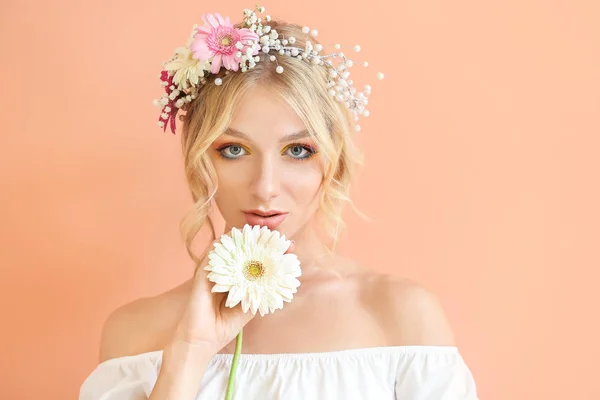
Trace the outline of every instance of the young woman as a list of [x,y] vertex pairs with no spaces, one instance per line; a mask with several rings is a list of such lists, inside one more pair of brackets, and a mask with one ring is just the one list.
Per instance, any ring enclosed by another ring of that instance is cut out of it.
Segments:
[[[205,27],[195,27],[191,38],[166,65],[161,78],[167,94],[157,103],[163,110],[158,124],[175,132],[176,111],[183,109],[182,143],[186,176],[195,204],[181,226],[184,238],[197,267],[193,278],[166,292],[119,307],[107,320],[103,330],[99,364],[82,385],[79,400],[172,399],[211,399],[224,398],[238,334],[243,327],[244,344],[237,371],[235,399],[336,399],[477,400],[474,379],[454,343],[453,334],[436,296],[410,280],[379,274],[334,251],[344,224],[340,216],[344,203],[351,204],[347,193],[360,157],[352,141],[357,116],[365,116],[370,89],[357,93],[347,72],[352,63],[343,54],[339,65],[322,50],[309,29],[256,16],[260,8],[245,11],[244,22],[234,26],[218,14],[204,16]],[[291,302],[276,312],[261,316],[225,304],[226,293],[214,293],[206,271],[208,249],[199,257],[192,250],[192,241],[205,224],[214,229],[209,215],[216,206],[226,223],[225,233],[248,224],[265,226],[294,240],[287,252],[296,254],[302,265],[301,285]]]

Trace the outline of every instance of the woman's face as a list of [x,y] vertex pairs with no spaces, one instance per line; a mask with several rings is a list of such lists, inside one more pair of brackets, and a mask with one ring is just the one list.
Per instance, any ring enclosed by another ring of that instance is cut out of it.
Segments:
[[[289,105],[269,88],[259,86],[249,90],[239,103],[228,130],[213,143],[209,151],[218,179],[218,189],[216,195],[216,203],[229,228],[241,228],[247,223],[251,225],[265,225],[272,229],[276,229],[290,238],[308,224],[318,209],[318,194],[324,171],[323,160],[314,141],[310,138],[302,121]],[[261,212],[266,214],[279,213],[275,216],[266,218],[255,215]]]

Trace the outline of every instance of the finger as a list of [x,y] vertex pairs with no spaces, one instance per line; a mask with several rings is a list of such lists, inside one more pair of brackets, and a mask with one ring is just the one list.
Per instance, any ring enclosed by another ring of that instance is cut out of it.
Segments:
[[285,252],[284,254],[291,253],[292,253],[295,248],[295,241],[293,240],[290,241],[290,246],[288,248]]
[[209,271],[203,270],[206,264],[202,263],[198,267],[195,273],[193,284],[192,296],[194,300],[201,301],[212,301],[213,299],[211,291],[213,284],[209,280],[207,276]]
[[223,308],[223,312],[226,316],[227,320],[234,326],[241,328],[253,319],[258,313],[254,314],[249,310],[247,313],[243,311],[241,304],[237,304],[236,306],[232,308],[224,306]]
[[208,255],[210,251],[208,249],[203,256],[202,260],[196,270],[193,282],[193,291],[192,296],[199,300],[212,305],[218,304],[219,296],[220,293],[213,293],[212,290],[214,283],[209,280],[208,276],[209,272],[205,269],[208,265],[209,260]]

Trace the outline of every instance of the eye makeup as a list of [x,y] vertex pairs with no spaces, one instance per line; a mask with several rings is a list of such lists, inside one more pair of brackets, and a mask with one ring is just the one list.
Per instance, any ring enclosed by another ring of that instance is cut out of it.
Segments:
[[305,155],[297,157],[293,155],[289,157],[295,161],[303,161],[308,159],[314,156],[317,152],[316,148],[310,145],[299,143],[292,143],[285,148],[285,152],[286,152],[293,149],[300,149],[307,152],[306,153]]
[[[293,161],[299,162],[307,160],[317,154],[318,152],[314,146],[303,143],[291,143],[284,148],[283,155],[285,155]],[[220,157],[227,160],[237,160],[243,156],[252,153],[247,148],[239,143],[227,142],[217,147],[216,150]],[[302,155],[294,155],[294,150],[306,153]],[[292,153],[288,152],[292,149]]]

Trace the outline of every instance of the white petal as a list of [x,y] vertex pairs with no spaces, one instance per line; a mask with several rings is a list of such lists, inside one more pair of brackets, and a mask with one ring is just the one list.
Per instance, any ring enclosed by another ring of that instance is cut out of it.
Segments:
[[280,267],[284,274],[289,275],[296,277],[301,276],[301,272],[300,263],[296,254],[290,253],[282,255],[280,261],[279,260]]
[[281,288],[278,288],[277,293],[282,297],[284,301],[291,301],[293,298],[293,292],[287,289],[283,288],[279,287]]
[[242,233],[244,244],[244,245],[249,247],[253,244],[254,240],[252,228],[250,225],[246,224],[243,228]]
[[259,306],[259,311],[261,316],[263,316],[269,313],[269,308],[267,304],[265,302],[261,302],[261,303]]
[[[210,274],[216,274],[224,276],[232,276],[232,277],[236,275],[235,272],[223,268],[217,267],[213,267],[212,272],[211,270]],[[209,279],[211,279],[213,275],[210,275]]]
[[209,257],[209,264],[213,269],[214,270],[218,270],[226,272],[227,271],[231,271],[233,270],[232,265],[227,263],[222,259],[219,257]]
[[300,286],[300,281],[294,277],[292,276],[284,276],[278,279],[278,284],[283,287],[290,289],[294,289]]
[[230,236],[226,235],[222,235],[220,239],[221,242],[226,249],[231,252],[235,252],[236,250],[235,244]]
[[251,298],[251,308],[253,313],[256,313],[258,309],[260,304],[260,300],[258,295],[255,293]]
[[279,309],[283,308],[283,301],[282,297],[273,292],[267,292],[266,294],[266,298],[267,298],[269,302],[269,306],[274,309]]
[[221,293],[227,292],[230,290],[231,286],[229,285],[225,285],[215,284],[211,290],[212,293]]
[[277,296],[276,299],[277,300],[275,304],[276,304],[276,309],[282,309],[284,305],[284,302],[282,297],[281,296]]
[[277,244],[277,251],[281,253],[285,253],[290,246],[291,242],[282,237],[280,239]]
[[243,238],[241,232],[241,231],[236,228],[232,228],[232,230],[231,234],[235,247],[239,249],[243,249]]
[[270,248],[271,250],[275,250],[279,252],[284,253],[283,252],[279,250],[280,245],[279,244],[280,237],[279,232],[275,231],[273,231],[267,242],[266,246]]
[[257,247],[261,248],[265,248],[266,245],[271,235],[271,233],[269,232],[267,227],[264,226],[260,229],[257,241]]
[[216,254],[218,254],[221,258],[227,262],[231,262],[232,258],[232,254],[220,243],[216,242],[214,247]]
[[246,285],[243,292],[243,297],[241,301],[242,308],[245,313],[247,313],[250,309],[252,302],[253,290],[252,286],[248,285]]
[[214,274],[213,275],[209,277],[209,280],[215,283],[223,285],[232,285],[235,283],[235,279],[230,275],[225,275],[213,273],[210,274]]
[[232,308],[239,304],[242,299],[243,293],[244,295],[243,287],[236,285],[237,286],[233,286],[229,292],[226,302],[226,306]]

